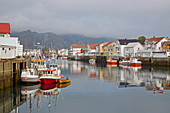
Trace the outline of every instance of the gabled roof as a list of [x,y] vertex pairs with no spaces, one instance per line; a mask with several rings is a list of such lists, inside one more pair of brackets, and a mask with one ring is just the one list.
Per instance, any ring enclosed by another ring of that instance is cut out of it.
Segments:
[[134,43],[130,43],[125,47],[134,47],[138,45],[139,44],[141,43],[138,42],[132,42]]
[[10,23],[0,23],[0,34],[10,34],[11,33],[10,28]]
[[170,45],[170,41],[165,41],[164,43],[168,45]]
[[72,44],[71,47],[74,48],[88,48],[87,45],[82,45]]
[[161,37],[155,38],[155,35],[153,38],[147,39],[145,39],[149,42],[154,42],[152,41],[156,42],[153,44],[155,45],[159,42],[164,38],[166,37]]
[[106,46],[110,45],[110,44],[114,42],[108,42],[108,43],[103,46],[103,47]]
[[88,43],[88,45],[89,45],[91,49],[96,49],[96,46],[100,44],[101,43]]
[[138,42],[142,44],[143,46],[143,42],[141,40],[129,39],[120,39],[118,40],[121,46],[122,45],[127,45],[129,43]]

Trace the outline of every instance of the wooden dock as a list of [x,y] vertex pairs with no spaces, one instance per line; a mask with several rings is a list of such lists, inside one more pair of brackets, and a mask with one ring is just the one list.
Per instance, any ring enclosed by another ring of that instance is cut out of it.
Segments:
[[21,71],[23,68],[27,68],[25,67],[30,65],[30,58],[15,58],[17,59],[4,60],[0,60],[0,90],[1,90],[8,87],[12,86],[20,82],[20,77]]

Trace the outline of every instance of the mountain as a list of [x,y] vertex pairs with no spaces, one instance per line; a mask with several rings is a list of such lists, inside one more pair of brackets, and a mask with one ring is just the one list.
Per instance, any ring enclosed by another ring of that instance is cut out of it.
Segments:
[[48,48],[52,48],[58,50],[56,49],[63,48],[67,48],[69,49],[71,44],[81,44],[96,43],[100,43],[105,42],[114,41],[114,39],[103,37],[98,37],[100,38],[94,37],[87,37],[82,35],[74,34],[67,34],[59,35],[49,32],[45,33],[41,33],[33,32],[30,30],[26,30],[28,31],[17,32],[13,32],[11,33],[11,37],[18,37],[21,44],[24,45],[24,49],[25,47],[26,37],[27,39],[27,48],[29,49],[38,48],[36,47]]

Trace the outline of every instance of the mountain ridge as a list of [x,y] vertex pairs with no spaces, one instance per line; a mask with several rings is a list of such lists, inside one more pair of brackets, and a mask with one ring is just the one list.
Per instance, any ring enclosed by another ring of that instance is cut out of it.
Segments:
[[105,42],[114,41],[117,39],[113,39],[106,37],[88,37],[83,35],[77,34],[62,34],[58,35],[54,33],[50,32],[41,33],[35,32],[30,31],[32,30],[25,30],[27,31],[17,32],[13,32],[11,33],[11,37],[18,37],[20,42],[24,47],[25,49],[25,44],[26,40],[25,40],[27,37],[27,47],[28,49],[32,49],[37,48],[37,43],[40,43],[42,46],[42,48],[51,48],[56,50],[61,48],[65,48],[69,49],[71,44],[81,44],[96,43],[100,43]]

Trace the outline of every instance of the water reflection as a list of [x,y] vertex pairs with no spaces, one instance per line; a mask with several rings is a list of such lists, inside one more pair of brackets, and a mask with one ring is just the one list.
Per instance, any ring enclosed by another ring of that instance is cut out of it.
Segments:
[[[37,110],[37,112],[40,108],[44,109],[46,106],[50,113],[50,110],[51,106],[56,106],[57,99],[60,92],[61,92],[61,88],[65,88],[71,84],[71,82],[68,83],[59,85],[58,83],[56,84],[45,85],[41,85],[37,84],[38,85],[32,85],[28,86],[22,85],[15,86],[14,88],[5,89],[5,90],[0,92],[0,113],[7,113],[11,112],[12,113],[16,113],[20,112],[19,106],[23,105],[21,104],[26,104],[26,107],[24,111],[30,112],[31,113],[33,110],[33,108],[35,113],[35,106]],[[46,104],[43,108],[41,104],[43,102],[43,104]]]
[[153,93],[163,93],[167,92],[164,90],[169,90],[170,88],[170,73],[168,68],[163,68],[162,66],[161,70],[159,66],[159,68],[143,67],[138,67],[124,66],[120,65],[118,68],[117,65],[107,65],[101,66],[91,65],[87,63],[84,63],[76,61],[71,62],[69,61],[64,61],[64,63],[60,62],[59,63],[63,70],[66,68],[71,70],[70,71],[71,75],[83,75],[87,74],[89,79],[96,79],[103,80],[107,82],[116,82],[118,86],[118,88],[138,87],[146,87],[144,88],[148,91],[153,91]]
[[[62,71],[61,71],[64,76],[67,76],[72,79],[72,86],[68,87],[71,83],[63,84],[39,85],[25,86],[23,85],[8,89],[0,92],[0,113],[6,113],[10,112],[14,113],[21,112],[21,113],[26,112],[46,112],[56,112],[57,109],[60,112],[64,112],[76,113],[81,110],[85,112],[88,107],[90,107],[89,112],[97,112],[101,110],[106,111],[113,112],[114,110],[120,112],[123,105],[126,107],[126,110],[122,112],[130,111],[134,108],[133,106],[138,105],[134,103],[140,100],[140,106],[137,106],[136,112],[141,111],[137,109],[142,109],[146,108],[146,110],[150,107],[155,107],[155,103],[162,103],[163,107],[160,108],[168,108],[169,102],[167,100],[165,105],[164,101],[169,99],[168,94],[164,96],[159,96],[163,93],[167,93],[170,88],[170,72],[168,68],[133,67],[123,66],[118,67],[114,65],[90,65],[89,63],[85,63],[74,61],[64,61],[58,61],[58,63]],[[158,99],[154,98],[154,94],[158,94]],[[112,105],[118,106],[112,110]],[[127,105],[126,103],[127,101],[132,104]],[[95,105],[100,106],[96,108],[92,106]],[[146,92],[150,94],[152,95],[146,95]],[[152,99],[148,101],[149,98],[153,98]],[[144,103],[147,106],[143,106]],[[105,106],[102,104],[105,103]],[[65,102],[62,101],[65,100]]]

